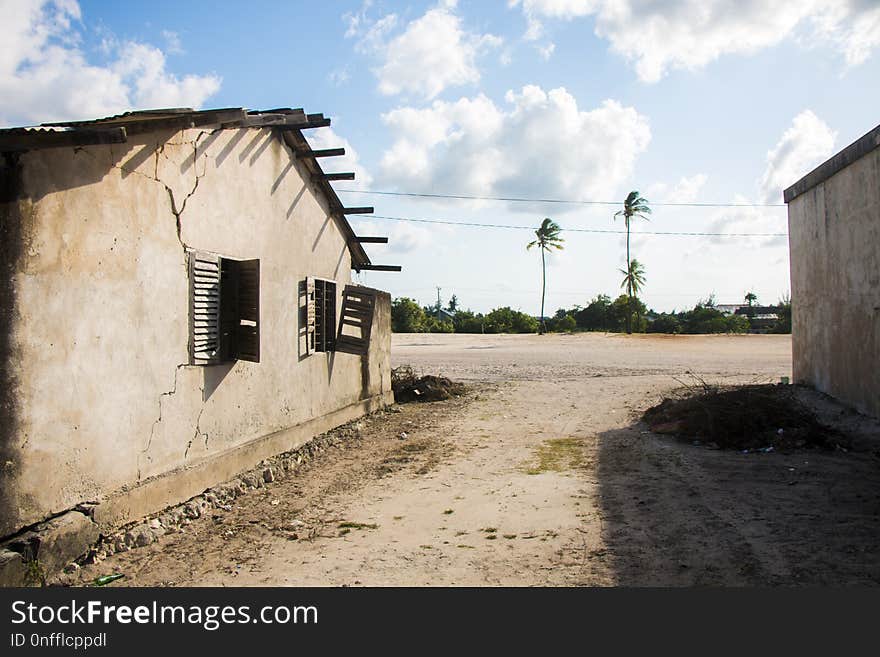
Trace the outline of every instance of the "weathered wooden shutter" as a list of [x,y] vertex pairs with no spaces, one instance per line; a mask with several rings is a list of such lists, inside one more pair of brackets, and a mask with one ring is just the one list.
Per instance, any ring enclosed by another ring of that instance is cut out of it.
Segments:
[[336,344],[336,334],[337,330],[336,321],[336,303],[337,305],[336,292],[337,288],[335,282],[325,281],[325,288],[324,318],[325,336],[325,351],[334,351]]
[[191,250],[188,254],[188,264],[190,288],[189,337],[189,354],[190,364],[203,365],[220,362],[222,358],[221,349],[220,315],[221,311],[221,258],[217,255]]
[[[371,330],[375,310],[377,290],[355,285],[347,285],[343,291],[343,300],[337,341],[335,347],[336,351],[359,355],[366,355],[369,350]],[[352,331],[358,333],[353,336]]]
[[300,354],[301,358],[307,356],[313,351],[314,333],[314,281],[308,277],[299,281],[298,286],[298,298],[299,320],[298,335]]
[[257,258],[253,260],[236,261],[236,267],[238,271],[237,302],[237,312],[238,318],[234,357],[238,359],[254,362],[260,362],[260,314],[259,307],[260,285],[260,262]]
[[314,305],[315,311],[315,350],[325,352],[333,351],[335,347],[336,331],[336,286],[335,282],[317,279],[315,285]]
[[307,353],[313,353],[316,349],[316,305],[315,301],[316,291],[316,280],[312,277],[307,277],[305,281],[306,293],[306,333]]

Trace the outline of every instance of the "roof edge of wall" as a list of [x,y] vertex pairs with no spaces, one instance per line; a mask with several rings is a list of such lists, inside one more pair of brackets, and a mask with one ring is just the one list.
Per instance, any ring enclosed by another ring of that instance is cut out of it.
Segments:
[[874,150],[880,147],[880,124],[873,129],[826,161],[789,187],[783,191],[784,203],[789,203],[799,196],[825,181],[843,169]]

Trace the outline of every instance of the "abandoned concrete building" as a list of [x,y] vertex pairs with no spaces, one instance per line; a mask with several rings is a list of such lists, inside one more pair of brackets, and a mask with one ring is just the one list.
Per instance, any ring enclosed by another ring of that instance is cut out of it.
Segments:
[[880,417],[880,258],[880,127],[879,125],[784,191],[784,199],[788,206],[792,300],[793,375],[795,382],[807,384],[835,397],[864,413]]
[[106,119],[0,130],[0,266],[0,537],[12,538],[46,522],[86,539],[188,499],[271,456],[298,447],[316,435],[393,401],[390,383],[390,299],[387,293],[353,284],[351,271],[400,269],[372,264],[361,243],[388,239],[356,236],[345,215],[373,210],[344,207],[329,182],[354,178],[352,173],[324,173],[318,158],[343,154],[343,149],[312,150],[304,134],[330,123],[324,116],[286,108],[261,112],[236,108],[200,111],[180,109],[131,112]]

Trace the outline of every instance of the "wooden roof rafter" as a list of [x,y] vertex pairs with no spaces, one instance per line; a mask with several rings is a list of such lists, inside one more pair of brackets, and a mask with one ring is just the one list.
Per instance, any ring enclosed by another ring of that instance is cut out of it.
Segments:
[[[336,222],[345,239],[352,257],[352,267],[356,269],[372,263],[342,211],[344,206],[318,163],[318,159],[308,155],[314,152],[300,129],[283,129],[279,131],[284,141],[292,151],[292,156],[304,165],[312,182],[322,193],[327,200],[329,212]],[[309,117],[322,117],[322,115],[307,115]]]

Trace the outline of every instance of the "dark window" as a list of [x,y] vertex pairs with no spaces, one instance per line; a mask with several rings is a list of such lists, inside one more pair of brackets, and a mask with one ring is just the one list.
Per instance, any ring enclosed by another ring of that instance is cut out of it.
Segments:
[[190,364],[208,365],[237,360],[260,362],[259,336],[259,287],[260,273],[259,260],[236,260],[205,252],[189,251],[190,302]]
[[330,352],[335,351],[336,341],[336,282],[309,277],[300,282],[300,291],[302,315],[301,319],[306,341],[306,354],[316,352]]

